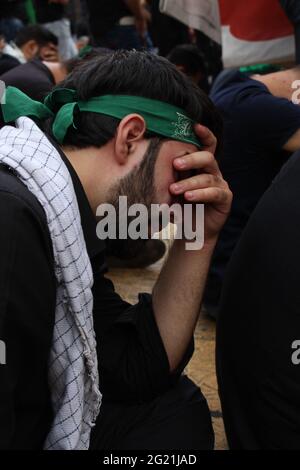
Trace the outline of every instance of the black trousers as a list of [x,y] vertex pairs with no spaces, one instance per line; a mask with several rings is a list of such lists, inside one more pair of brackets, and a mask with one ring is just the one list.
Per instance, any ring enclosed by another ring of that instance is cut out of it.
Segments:
[[188,377],[184,376],[179,379],[178,383],[164,394],[149,403],[130,405],[104,402],[96,425],[92,432],[90,450],[214,450],[214,434],[210,414],[207,403],[199,388]]

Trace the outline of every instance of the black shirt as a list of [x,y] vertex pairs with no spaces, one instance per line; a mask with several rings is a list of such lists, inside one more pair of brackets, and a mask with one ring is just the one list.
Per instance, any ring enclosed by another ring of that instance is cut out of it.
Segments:
[[37,21],[39,23],[44,23],[53,22],[62,19],[65,15],[65,6],[61,4],[49,3],[49,0],[35,0],[35,6]]
[[121,18],[125,16],[132,16],[132,12],[128,8],[123,0],[87,0],[87,3],[89,15],[90,28],[92,35],[93,39],[95,43],[107,33],[117,22]]
[[300,232],[300,152],[297,152],[285,165],[254,211],[229,264],[224,286],[220,314],[217,326],[217,366],[219,387],[226,430],[229,444],[232,449],[247,450],[277,450],[300,449],[300,366],[293,363],[292,356],[295,351],[292,347],[293,342],[300,340],[300,252],[299,248]]
[[13,86],[18,88],[33,99],[39,101],[43,101],[44,97],[49,93],[55,84],[53,75],[47,66],[41,61],[35,58],[34,60],[18,66],[0,76],[0,79],[5,82],[6,86]]
[[15,58],[7,54],[0,54],[0,76],[5,73],[14,68],[20,65],[20,62]]
[[[0,167],[0,218],[1,222],[0,239],[1,252],[0,275],[0,340],[5,341],[7,352],[7,364],[0,366],[0,449],[40,449],[50,428],[52,413],[47,377],[48,371],[48,359],[51,346],[55,314],[56,283],[54,275],[52,245],[44,211],[36,199],[17,177],[5,167]],[[141,294],[138,303],[133,306],[124,301],[116,294],[112,283],[104,277],[104,244],[96,237],[96,222],[79,179],[69,162],[59,148],[57,148],[70,172],[78,202],[86,245],[93,269],[94,323],[97,341],[100,387],[105,402],[140,403],[153,399],[172,385],[181,373],[191,356],[193,347],[192,342],[182,363],[175,374],[170,374],[168,359],[153,315],[151,295]]]

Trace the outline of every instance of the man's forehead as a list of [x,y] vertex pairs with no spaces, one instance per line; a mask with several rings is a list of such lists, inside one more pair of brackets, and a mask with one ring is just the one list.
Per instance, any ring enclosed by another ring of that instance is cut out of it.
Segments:
[[198,148],[193,144],[191,144],[180,141],[168,139],[163,143],[162,148],[161,150],[170,153],[175,153],[179,155],[177,156],[182,156],[188,154],[194,153],[198,151]]

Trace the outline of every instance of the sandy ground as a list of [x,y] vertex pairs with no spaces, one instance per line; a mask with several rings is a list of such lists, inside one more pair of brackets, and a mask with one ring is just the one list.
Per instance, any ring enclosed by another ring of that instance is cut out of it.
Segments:
[[[187,373],[201,388],[203,393],[208,401],[212,416],[215,433],[216,443],[215,448],[219,450],[227,449],[226,439],[224,429],[220,404],[217,389],[217,385],[215,371],[214,352],[215,348],[215,323],[201,314],[197,327],[195,338],[195,353],[190,363],[187,368]],[[116,289],[124,299],[132,303],[136,302],[138,292],[151,292],[154,283],[159,273],[162,263],[158,263],[146,269],[134,269],[130,270],[122,269],[114,269],[110,270],[109,276],[115,284]]]

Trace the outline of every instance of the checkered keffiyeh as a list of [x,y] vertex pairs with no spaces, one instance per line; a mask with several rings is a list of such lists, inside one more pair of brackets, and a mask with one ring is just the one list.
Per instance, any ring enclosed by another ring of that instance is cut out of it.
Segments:
[[95,336],[92,317],[93,299],[91,289],[93,281],[92,269],[85,244],[77,201],[70,175],[58,152],[31,119],[23,117],[16,120],[16,127],[6,126],[0,130],[0,162],[12,168],[41,204],[45,211],[53,247],[57,285],[55,321],[52,346],[49,363],[49,382],[54,412],[54,419],[45,443],[45,449],[60,450],[81,450],[88,449],[91,429],[99,412],[101,397],[98,387],[98,373]]

